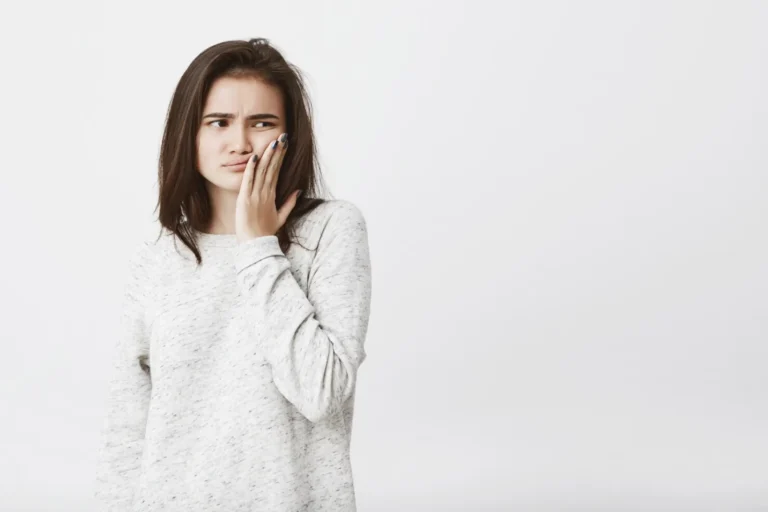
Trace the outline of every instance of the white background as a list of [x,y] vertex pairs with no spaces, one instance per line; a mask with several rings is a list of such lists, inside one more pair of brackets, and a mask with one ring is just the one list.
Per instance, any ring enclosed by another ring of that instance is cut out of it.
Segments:
[[1,292],[0,511],[96,511],[90,497],[127,255],[137,241],[157,235],[154,219],[156,163],[165,111],[178,78],[199,51],[222,40],[266,36],[306,73],[315,108],[320,157],[332,194],[359,204],[368,221],[375,287],[365,363],[360,373],[352,453],[360,511],[587,511],[768,510],[768,29],[766,1],[400,2],[39,2],[0,7],[0,51],[2,55]]

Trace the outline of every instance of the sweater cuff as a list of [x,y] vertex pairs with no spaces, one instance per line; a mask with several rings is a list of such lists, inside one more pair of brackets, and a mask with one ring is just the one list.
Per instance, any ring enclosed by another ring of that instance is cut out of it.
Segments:
[[239,273],[246,268],[251,266],[266,258],[277,256],[285,256],[279,244],[278,237],[274,235],[272,236],[262,236],[240,243],[237,247],[235,254],[235,264],[236,272]]

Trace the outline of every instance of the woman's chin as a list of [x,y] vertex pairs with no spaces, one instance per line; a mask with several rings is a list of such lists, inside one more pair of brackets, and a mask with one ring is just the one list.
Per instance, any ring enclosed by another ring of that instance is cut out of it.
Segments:
[[243,173],[229,173],[225,174],[223,173],[215,177],[215,181],[208,179],[208,189],[214,188],[222,191],[234,193],[239,193],[243,177]]

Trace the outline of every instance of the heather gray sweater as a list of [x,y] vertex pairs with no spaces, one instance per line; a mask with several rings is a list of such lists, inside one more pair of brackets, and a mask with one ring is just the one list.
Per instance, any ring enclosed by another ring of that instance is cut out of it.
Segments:
[[126,288],[121,335],[117,343],[95,493],[104,512],[155,512],[355,511],[355,496],[349,455],[356,375],[363,359],[371,296],[371,274],[366,224],[360,211],[350,202],[333,199],[306,215],[298,225],[298,242],[283,254],[274,235],[240,243],[235,236],[198,233],[203,262],[199,269],[190,250],[168,234],[142,245],[130,261],[130,278]]

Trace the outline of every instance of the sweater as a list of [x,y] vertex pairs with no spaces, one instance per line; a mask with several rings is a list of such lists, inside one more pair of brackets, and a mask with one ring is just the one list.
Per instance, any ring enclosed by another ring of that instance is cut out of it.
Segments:
[[366,223],[359,209],[347,200],[329,200],[303,216],[296,225],[296,241],[283,253],[275,235],[239,242],[236,236],[195,232],[203,262],[199,267],[192,252],[170,232],[140,245],[131,257],[113,363],[94,493],[104,512],[213,512],[352,511],[356,509],[350,451],[356,375],[366,356],[364,346],[371,302],[371,273]]

